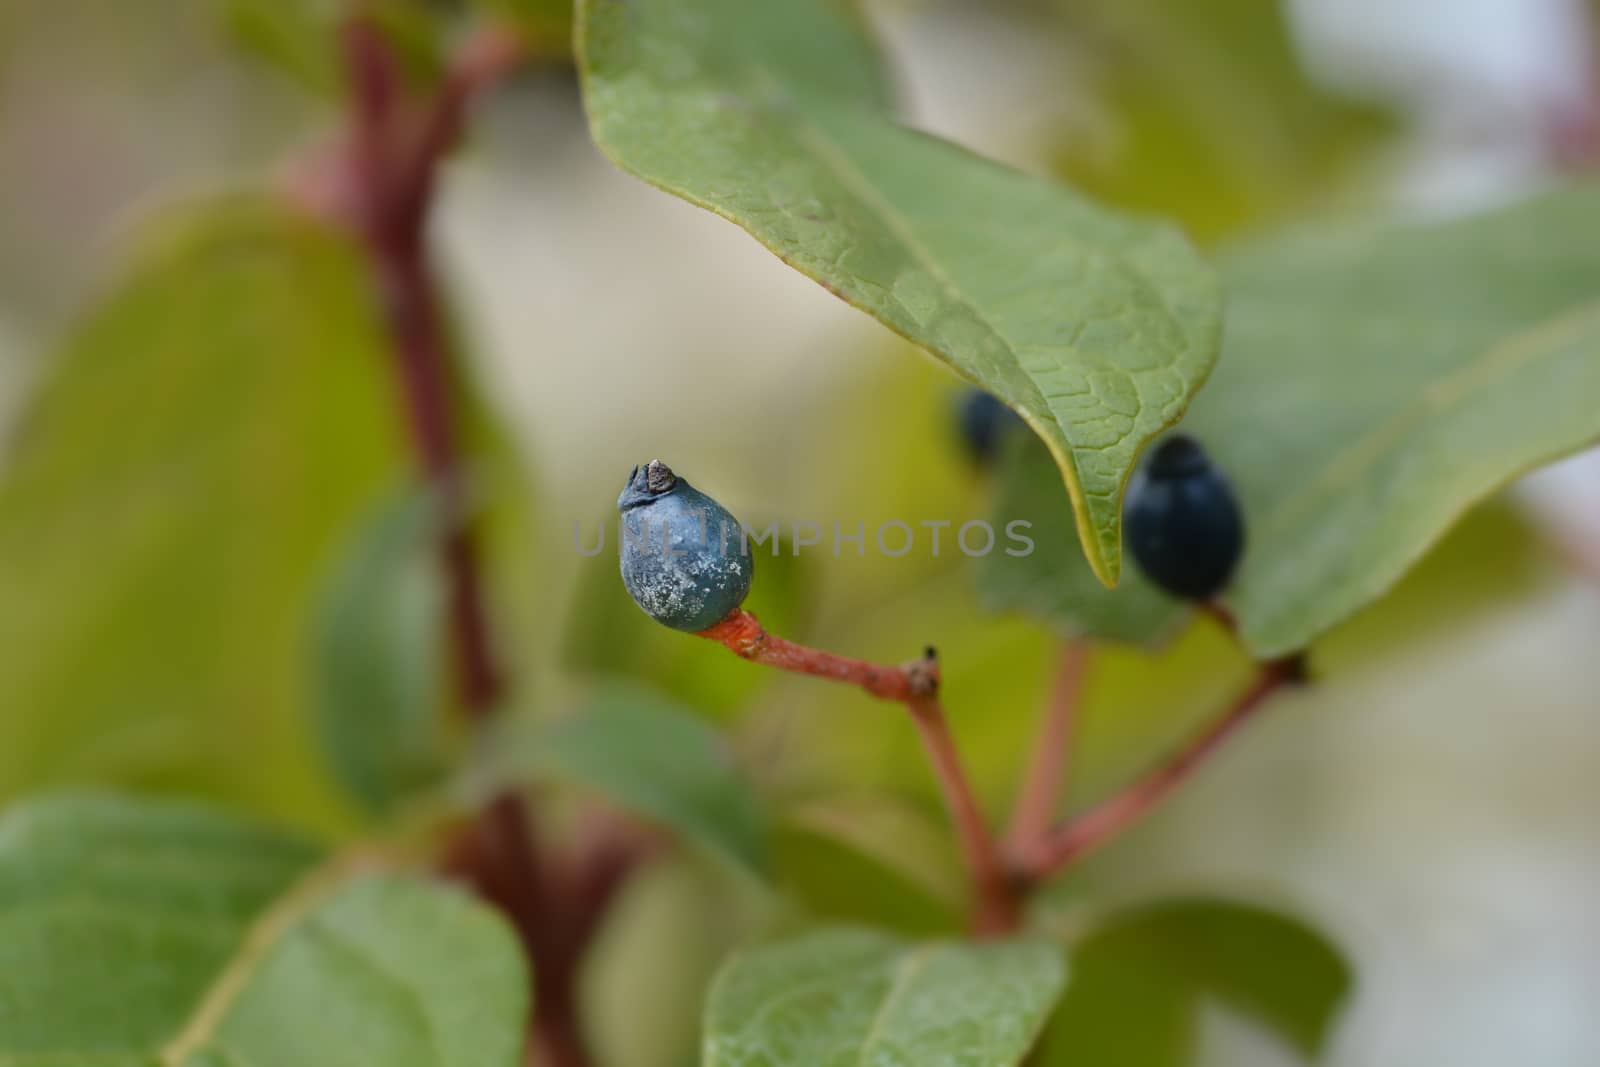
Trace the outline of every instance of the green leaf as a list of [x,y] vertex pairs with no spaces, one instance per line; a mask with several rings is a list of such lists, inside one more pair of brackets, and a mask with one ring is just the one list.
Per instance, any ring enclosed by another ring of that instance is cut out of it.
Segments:
[[1083,69],[1099,107],[1078,107],[1060,134],[1056,162],[1061,173],[1084,191],[1120,207],[1177,219],[1202,242],[1293,213],[1328,197],[1390,125],[1378,111],[1338,97],[1315,84],[1301,67],[1281,0],[1143,0],[1135,5],[1117,0],[1056,0],[1053,6],[1066,44],[1074,49],[1074,82],[1067,90],[1082,94]]
[[1412,654],[1417,645],[1439,640],[1452,640],[1452,630],[1476,625],[1538,595],[1570,574],[1559,559],[1559,550],[1534,518],[1524,513],[1507,493],[1474,508],[1380,601],[1316,643],[1315,669],[1331,676]]
[[[1264,658],[1298,649],[1388,591],[1469,508],[1523,472],[1600,440],[1600,306],[1593,283],[1600,255],[1583,236],[1584,222],[1600,213],[1600,187],[1584,185],[1471,219],[1417,226],[1349,226],[1304,230],[1238,250],[1225,264],[1230,300],[1224,358],[1183,426],[1202,440],[1236,484],[1247,518],[1247,550],[1229,600],[1250,649]],[[1057,625],[1120,637],[1154,636],[1172,617],[1151,607],[1137,580],[1109,596],[1090,595],[1059,546],[1044,542],[1031,558],[994,560],[987,579],[995,606],[1043,607]],[[1059,490],[1039,476],[1039,457],[1021,456],[1004,507],[1040,516],[1060,511]],[[1053,604],[1027,603],[1019,594],[1030,582],[1055,584]]]
[[249,945],[168,1052],[168,1062],[193,1067],[221,1067],[242,1061],[261,1067],[365,1067],[376,1062],[397,1067],[511,1067],[522,1063],[528,986],[516,937],[501,919],[457,889],[447,889],[415,879],[367,877],[353,880],[299,912],[274,912],[267,931],[276,937]]
[[309,607],[329,549],[370,503],[402,479],[410,463],[395,405],[387,349],[358,260],[344,240],[255,200],[238,198],[168,221],[108,296],[69,336],[20,422],[0,488],[0,636],[0,689],[19,714],[0,716],[0,798],[58,782],[89,781],[183,789],[305,820],[325,820],[333,799],[320,775],[304,718]]
[[[350,241],[263,200],[238,196],[167,218],[110,293],[68,337],[19,423],[0,485],[0,636],[9,651],[0,661],[0,689],[22,714],[0,716],[0,799],[52,784],[92,781],[199,793],[304,823],[341,827],[349,820],[320,763],[311,726],[314,605],[335,551],[377,503],[408,482],[414,465],[396,390],[392,353],[365,266]],[[526,570],[537,554],[510,448],[461,380],[457,397],[469,483],[483,501],[483,553],[492,612],[512,647],[529,648],[542,605]]]
[[411,878],[363,873],[351,863],[320,864],[320,850],[300,839],[200,809],[103,795],[62,795],[19,804],[0,818],[0,1061],[20,1067],[51,1067],[68,1062],[86,1067],[215,1067],[243,1061],[263,1067],[353,1067],[378,1062],[403,1067],[487,1067],[519,1063],[528,984],[515,938],[499,919],[458,892]]
[[848,1063],[871,1067],[936,1064],[948,1067],[1007,1067],[1023,1062],[1060,992],[1066,976],[1060,947],[1032,939],[968,945],[954,942],[908,942],[864,929],[832,928],[735,954],[714,981],[706,1009],[704,1067],[800,1067]]
[[595,139],[622,168],[741,225],[785,261],[931,352],[1014,407],[1049,444],[1069,488],[1085,552],[1099,577],[1114,585],[1120,570],[1120,497],[1135,455],[1151,437],[1177,420],[1214,360],[1219,322],[1217,281],[1173,228],[1104,211],[1064,187],[1019,174],[898,124],[891,115],[884,71],[860,24],[845,5],[813,0],[764,5],[735,0],[583,0],[578,33],[587,105]]
[[1350,972],[1342,957],[1320,934],[1288,916],[1244,904],[1209,898],[1181,898],[1136,907],[1113,917],[1073,946],[1074,978],[1049,1027],[1040,1056],[1041,1067],[1070,1067],[1115,1062],[1121,1067],[1177,1067],[1190,1061],[1198,1008],[1205,999],[1214,999],[1271,1031],[1299,1053],[1309,1057],[1318,1054],[1350,987]]
[[493,783],[509,777],[534,781],[563,781],[593,789],[626,809],[660,823],[750,872],[764,876],[769,866],[766,820],[761,802],[738,771],[721,737],[686,709],[646,689],[614,682],[597,689],[580,713],[547,725],[512,719],[487,738],[482,774]]
[[857,923],[914,935],[947,933],[959,928],[964,913],[965,877],[952,848],[947,827],[915,808],[878,798],[817,800],[788,810],[774,835],[775,881],[802,904],[808,916],[832,922]]
[[342,554],[325,590],[313,640],[314,712],[325,752],[343,785],[374,815],[384,814],[400,799],[438,776],[444,747],[445,663],[444,591],[435,549],[442,520],[436,495],[420,491],[391,500],[378,510]]
[[1190,1067],[1194,1062],[1197,1022],[1190,997],[1161,970],[1152,970],[1137,960],[1124,960],[1109,952],[1097,952],[1091,961],[1074,957],[1074,980],[1041,1037],[1032,1067],[1096,1067],[1111,1063],[1119,1067]]

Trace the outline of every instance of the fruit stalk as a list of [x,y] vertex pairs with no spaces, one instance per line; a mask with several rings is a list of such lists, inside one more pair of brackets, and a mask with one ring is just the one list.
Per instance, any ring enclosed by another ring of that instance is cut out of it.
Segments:
[[1281,690],[1305,681],[1304,660],[1297,655],[1262,664],[1252,682],[1223,714],[1165,761],[1105,800],[1062,823],[1018,857],[1019,874],[1035,883],[1089,854],[1144,816],[1183,782]]
[[801,645],[769,633],[750,612],[738,609],[698,635],[722,644],[742,658],[784,670],[856,685],[874,697],[904,703],[917,729],[958,836],[975,890],[974,930],[982,935],[1001,935],[1015,930],[1020,917],[1019,900],[965,771],[938,698],[940,676],[935,650],[930,647],[922,658],[900,666],[872,663]]
[[1016,857],[1045,837],[1066,783],[1067,768],[1091,646],[1087,640],[1073,637],[1062,644],[1055,682],[1033,748],[1030,768],[1018,795],[1007,840],[1007,852]]
[[820,677],[855,685],[877,698],[907,703],[922,690],[937,689],[937,667],[934,650],[930,648],[923,659],[901,666],[884,665],[835,654],[792,642],[767,631],[752,613],[739,608],[698,635],[722,644],[742,658],[787,671]]

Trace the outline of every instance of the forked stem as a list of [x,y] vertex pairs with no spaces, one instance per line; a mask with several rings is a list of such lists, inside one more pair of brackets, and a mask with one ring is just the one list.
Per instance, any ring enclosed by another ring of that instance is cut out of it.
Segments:
[[1020,875],[1034,883],[1083,858],[1137,821],[1184,782],[1274,695],[1305,680],[1304,660],[1297,655],[1262,664],[1252,682],[1220,716],[1166,760],[1102,802],[1060,824],[1017,856]]
[[[450,385],[455,362],[439,289],[427,254],[426,233],[439,166],[460,136],[472,101],[516,62],[518,45],[506,32],[491,27],[467,39],[446,73],[436,95],[427,101],[409,100],[393,47],[372,17],[357,13],[342,24],[341,37],[349,90],[348,204],[381,295],[413,443],[422,473],[444,498],[449,523],[439,548],[448,584],[450,630],[461,708],[475,721],[491,716],[505,688],[495,655],[478,559],[461,504],[462,477],[459,434]],[[522,794],[508,790],[498,795],[452,842],[443,868],[466,879],[513,922],[541,984],[532,1017],[531,1052],[545,1067],[588,1067],[591,1060],[583,1044],[576,999],[578,960],[620,884],[643,853],[629,841],[581,856],[576,875],[563,870],[563,856],[543,849]]]
[[1000,935],[1014,930],[1021,916],[1016,888],[1002,863],[996,843],[984,819],[949,728],[938,697],[940,677],[935,649],[929,647],[921,659],[897,666],[854,659],[795,643],[767,632],[752,613],[739,609],[698,635],[720,643],[744,659],[780,669],[855,685],[873,696],[905,704],[928,756],[945,803],[957,833],[975,890],[974,928],[982,935]]
[[445,500],[448,522],[440,552],[447,578],[450,627],[463,707],[472,718],[486,718],[499,698],[503,683],[495,660],[476,553],[460,504],[462,474],[450,381],[453,360],[438,288],[426,251],[425,236],[437,167],[458,136],[470,100],[510,63],[510,50],[477,44],[454,63],[419,123],[403,94],[404,82],[392,46],[373,19],[357,15],[344,22],[341,33],[351,104],[350,175],[357,225],[381,294],[412,438],[420,467]]
[[1006,852],[1013,857],[1020,855],[1045,837],[1064,789],[1080,704],[1081,692],[1090,657],[1091,643],[1080,638],[1065,640],[1061,648],[1054,685],[1040,722],[1029,769],[1018,795],[1006,843]]

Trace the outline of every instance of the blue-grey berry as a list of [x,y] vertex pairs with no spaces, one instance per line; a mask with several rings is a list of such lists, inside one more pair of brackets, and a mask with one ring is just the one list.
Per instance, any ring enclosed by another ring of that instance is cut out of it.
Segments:
[[656,460],[634,469],[617,502],[623,521],[619,546],[621,575],[628,591],[638,605],[655,620],[675,629],[696,632],[709,628],[740,607],[749,590],[753,574],[753,559],[739,523],[727,510]]
[[1167,438],[1156,447],[1129,484],[1124,509],[1124,522],[1129,550],[1145,575],[1169,594],[1199,602],[1213,598],[1227,585],[1243,552],[1245,536],[1242,512],[1227,480],[1195,439],[1179,434]]
[[980,388],[970,386],[958,394],[955,403],[955,417],[961,439],[969,455],[980,466],[986,466],[994,459],[1007,434],[1023,425],[1022,419],[1010,408],[992,394]]

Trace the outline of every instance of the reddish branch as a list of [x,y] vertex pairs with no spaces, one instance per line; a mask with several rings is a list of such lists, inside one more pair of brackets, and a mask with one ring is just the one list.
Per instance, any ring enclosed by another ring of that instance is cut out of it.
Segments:
[[1192,773],[1280,690],[1304,681],[1304,662],[1298,656],[1264,663],[1249,686],[1222,715],[1161,764],[1099,804],[1062,823],[1017,856],[1022,875],[1033,883],[1080,859],[1137,821],[1187,779]]
[[579,969],[587,949],[621,887],[643,859],[656,849],[656,842],[633,825],[601,814],[590,820],[574,850],[546,857],[534,848],[531,833],[505,834],[495,815],[509,810],[517,820],[525,817],[518,796],[507,793],[495,799],[483,818],[457,833],[441,865],[445,873],[473,882],[480,895],[501,910],[516,926],[534,963],[537,987],[531,1044],[534,1062],[559,1067],[577,1067],[590,1063],[581,1032],[577,997]]
[[812,675],[853,684],[882,699],[907,702],[920,692],[937,690],[938,678],[934,651],[930,648],[923,659],[904,666],[889,666],[833,654],[795,643],[768,632],[750,611],[736,610],[721,621],[697,635],[722,644],[743,658],[787,671]]
[[1047,832],[1065,784],[1067,767],[1080,703],[1080,694],[1090,655],[1090,643],[1084,640],[1072,639],[1063,643],[1055,683],[1036,738],[1030,768],[1018,796],[1007,840],[1007,851],[1014,857],[1043,839]]
[[351,167],[358,226],[367,246],[395,347],[410,429],[425,473],[444,496],[449,523],[441,550],[449,587],[449,619],[463,702],[469,714],[482,718],[491,712],[503,688],[494,659],[479,572],[460,497],[462,481],[450,379],[453,366],[436,282],[426,254],[425,236],[438,164],[458,139],[471,99],[507,69],[515,55],[514,42],[498,32],[476,36],[447,73],[435,100],[419,117],[404,95],[404,79],[391,46],[371,19],[356,17],[344,24],[342,38],[352,98]]
[[[493,28],[470,38],[451,65],[434,97],[420,102],[408,96],[396,55],[378,25],[360,14],[345,22],[341,34],[352,105],[346,196],[380,290],[411,433],[423,473],[444,497],[448,523],[439,548],[448,582],[451,641],[462,707],[475,721],[489,717],[502,696],[503,682],[495,657],[476,552],[462,499],[462,472],[452,386],[453,358],[437,283],[427,256],[426,233],[440,163],[458,140],[474,97],[508,70],[518,56],[515,38]],[[509,791],[492,800],[478,820],[455,837],[442,866],[469,881],[515,925],[539,981],[531,1042],[538,1058],[551,1067],[586,1067],[590,1060],[582,1045],[575,1000],[577,963],[616,890],[644,852],[634,840],[608,835],[569,855],[546,855],[521,796]]]
[[931,762],[948,811],[955,825],[977,894],[974,924],[979,933],[998,934],[1014,930],[1019,918],[1018,898],[978,804],[951,735],[938,698],[940,676],[935,651],[930,647],[923,658],[900,666],[871,663],[800,645],[769,633],[750,612],[738,610],[698,635],[722,644],[743,658],[780,669],[853,684],[876,697],[905,704]]

